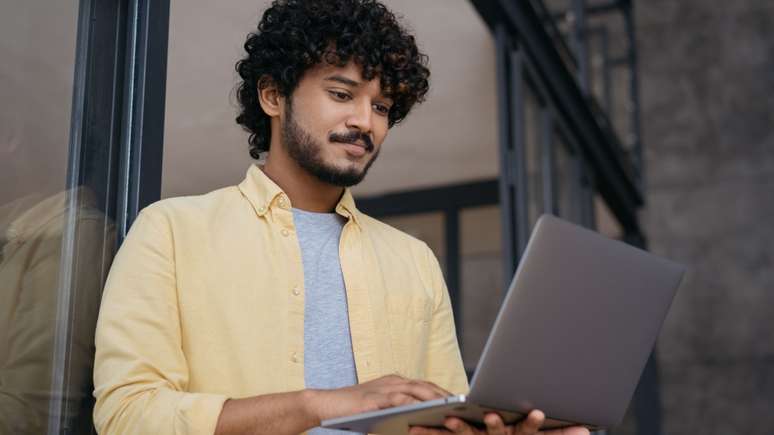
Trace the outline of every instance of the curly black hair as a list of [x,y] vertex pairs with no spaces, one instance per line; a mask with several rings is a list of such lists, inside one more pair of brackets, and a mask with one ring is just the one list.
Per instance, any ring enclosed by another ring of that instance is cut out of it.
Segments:
[[237,99],[241,110],[235,121],[249,132],[250,155],[257,160],[260,152],[268,151],[270,144],[270,118],[259,105],[258,91],[272,83],[281,95],[290,97],[304,73],[310,68],[324,61],[331,65],[344,66],[352,60],[361,67],[364,80],[379,78],[382,92],[394,101],[387,118],[391,127],[403,120],[415,103],[423,101],[428,89],[429,70],[427,56],[419,51],[414,38],[385,6],[376,0],[275,0],[265,12],[255,32],[249,34],[244,46],[247,55],[236,63],[236,69],[242,80],[237,89]]

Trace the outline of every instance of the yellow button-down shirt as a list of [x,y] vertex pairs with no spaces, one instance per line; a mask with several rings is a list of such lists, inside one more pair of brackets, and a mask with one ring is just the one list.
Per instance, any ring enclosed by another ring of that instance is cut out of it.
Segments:
[[[290,199],[256,166],[251,166],[243,183],[201,196],[167,199],[143,209],[115,258],[105,287],[96,334],[95,383],[95,425],[101,433],[171,434],[176,433],[213,433],[225,399],[304,389],[304,282],[300,249],[293,223]],[[359,383],[392,373],[429,380],[453,392],[465,393],[468,387],[458,347],[448,295],[437,260],[426,244],[358,211],[347,189],[334,210],[348,219],[341,233],[339,255],[347,296],[353,352]]]

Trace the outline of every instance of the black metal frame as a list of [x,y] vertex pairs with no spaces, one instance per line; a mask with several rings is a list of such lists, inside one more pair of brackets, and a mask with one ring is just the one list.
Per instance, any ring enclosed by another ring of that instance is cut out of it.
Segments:
[[[69,358],[73,336],[86,332],[75,329],[73,319],[78,318],[79,327],[87,329],[90,321],[93,334],[94,314],[84,311],[90,303],[84,299],[93,295],[82,294],[78,268],[85,267],[81,253],[98,243],[107,266],[140,208],[160,197],[161,165],[169,8],[169,0],[80,0],[79,5],[67,178],[67,214],[65,218],[55,324],[51,394],[47,433],[93,433],[91,385],[75,385],[69,380],[80,367],[72,367]],[[102,240],[83,240],[77,223],[84,198],[77,193],[82,186],[94,193],[98,209],[104,214]],[[103,283],[107,273],[107,267],[94,271]],[[67,398],[83,396],[82,402],[77,404]],[[80,410],[66,409],[78,405]]]
[[129,0],[127,21],[134,24],[127,29],[124,98],[125,108],[122,124],[121,187],[119,198],[117,222],[121,242],[135,218],[143,207],[160,198],[162,170],[167,51],[170,1],[166,0],[161,1],[143,0]]

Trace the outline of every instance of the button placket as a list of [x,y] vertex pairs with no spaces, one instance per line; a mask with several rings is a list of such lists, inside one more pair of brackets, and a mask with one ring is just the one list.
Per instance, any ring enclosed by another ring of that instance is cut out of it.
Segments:
[[302,263],[300,248],[296,235],[295,228],[289,200],[285,197],[285,208],[280,203],[281,196],[276,196],[271,211],[274,217],[274,233],[279,236],[278,247],[285,251],[288,268],[284,283],[280,288],[284,288],[288,311],[287,324],[287,331],[288,337],[285,358],[287,365],[288,380],[286,388],[290,390],[303,389],[305,384],[304,379],[304,295]]

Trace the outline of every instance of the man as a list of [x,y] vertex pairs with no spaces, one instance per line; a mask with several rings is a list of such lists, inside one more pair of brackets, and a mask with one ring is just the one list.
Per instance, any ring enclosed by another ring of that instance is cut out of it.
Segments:
[[[250,132],[251,156],[268,151],[264,166],[251,166],[243,183],[198,197],[170,199],[151,205],[139,215],[115,260],[106,285],[98,326],[95,371],[95,424],[100,432],[243,434],[294,434],[315,428],[323,419],[437,398],[467,390],[447,293],[437,261],[426,245],[357,211],[348,187],[361,181],[376,158],[389,128],[403,119],[428,90],[426,58],[388,10],[375,0],[276,0],[244,44],[248,55],[236,65],[243,82],[237,92],[242,111],[236,120]],[[536,433],[544,417],[536,410],[521,424],[507,428],[495,413],[487,417],[488,433]],[[448,430],[460,433],[478,433],[459,419],[447,419]],[[437,429],[413,428],[414,433],[445,433]]]

